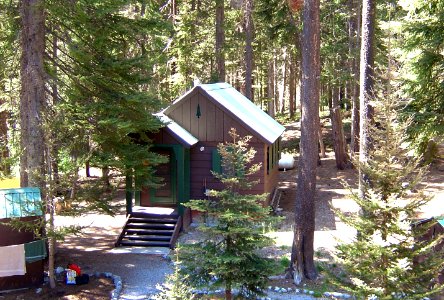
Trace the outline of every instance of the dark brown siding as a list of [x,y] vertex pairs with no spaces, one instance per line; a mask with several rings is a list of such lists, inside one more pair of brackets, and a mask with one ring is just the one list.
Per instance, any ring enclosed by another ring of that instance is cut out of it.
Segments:
[[[425,242],[430,241],[444,234],[444,230],[443,226],[439,224],[434,218],[426,220],[420,221],[417,226],[425,226],[429,227],[422,236],[418,237],[418,242]],[[444,240],[439,241],[432,249],[433,252],[438,253],[442,253],[444,246]],[[437,279],[440,284],[444,284],[444,269],[437,275]],[[427,258],[424,256],[420,256],[415,258],[414,263],[419,264],[423,262]],[[443,294],[441,294],[440,297],[434,299],[442,299]],[[433,225],[429,224],[433,221]]]
[[180,144],[180,142],[173,136],[168,132],[166,128],[162,128],[159,132],[152,134],[149,136],[153,141],[153,143],[158,144]]
[[[211,174],[212,162],[212,152],[216,147],[218,143],[212,142],[202,143],[204,142],[199,142],[196,146],[191,149],[191,199],[205,199],[204,193],[205,189],[211,189],[220,190],[224,188],[222,184]],[[251,177],[251,180],[259,180],[259,183],[250,190],[249,193],[260,194],[266,192],[265,188],[267,184],[264,178],[264,163],[261,159],[266,155],[263,153],[264,145],[260,143],[250,144],[257,152],[253,161],[253,163],[259,163],[262,165],[258,173]],[[200,147],[204,147],[204,151],[200,151]]]
[[277,186],[279,174],[278,164],[274,164],[276,165],[267,173],[267,167],[266,169],[267,160],[267,145],[264,145],[262,153],[263,155],[263,162],[264,168],[261,170],[263,170],[264,182],[265,182],[264,187],[264,193],[272,193],[274,188]]
[[[0,290],[6,290],[37,286],[43,283],[44,262],[43,260],[32,263],[26,263],[26,274],[22,276],[16,276],[0,277]],[[17,231],[9,226],[5,225],[11,219],[0,219],[0,247],[5,246],[23,244],[34,240],[34,236],[32,232]],[[38,217],[28,217],[24,218],[20,218],[24,221],[30,221],[38,219]]]

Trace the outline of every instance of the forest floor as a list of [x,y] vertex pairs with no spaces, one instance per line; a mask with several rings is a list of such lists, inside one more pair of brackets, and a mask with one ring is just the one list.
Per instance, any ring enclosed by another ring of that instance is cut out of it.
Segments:
[[[64,242],[58,245],[56,266],[65,266],[69,263],[77,263],[86,273],[103,272],[110,272],[122,277],[124,288],[130,289],[134,286],[140,285],[144,290],[145,295],[154,292],[157,284],[163,282],[165,274],[169,273],[170,267],[168,261],[161,255],[123,254],[113,253],[114,244],[125,221],[124,206],[124,194],[122,190],[117,195],[115,203],[122,208],[115,217],[92,214],[81,218],[57,217],[58,224],[79,224],[87,227],[81,235],[68,237]],[[327,157],[321,159],[321,164],[317,170],[317,181],[315,227],[315,258],[317,263],[331,261],[331,255],[339,239],[344,240],[354,235],[353,231],[342,223],[335,215],[334,209],[339,209],[345,212],[355,212],[359,209],[354,202],[348,198],[349,191],[344,188],[343,181],[353,188],[357,187],[357,174],[355,169],[337,170],[332,151],[328,147],[328,128],[324,133],[327,149]],[[37,295],[35,289],[5,294],[0,294],[0,299],[10,300],[33,299],[64,299],[68,300],[93,299],[101,300],[110,299],[110,294],[114,287],[111,280],[102,278],[92,278],[89,284],[77,286],[69,286],[60,281],[57,289],[52,291],[43,285],[43,291]],[[279,205],[283,210],[282,215],[286,217],[277,231],[271,234],[276,239],[276,245],[263,251],[267,256],[282,260],[290,255],[293,235],[292,227],[294,215],[294,206],[296,186],[297,168],[280,172],[279,187],[283,192]],[[444,159],[440,158],[431,166],[430,171],[422,184],[428,194],[434,195],[434,199],[424,208],[421,217],[428,217],[444,215]],[[331,291],[324,281],[326,275],[321,271],[318,281],[306,283],[298,288],[314,290],[320,292]],[[288,124],[283,139],[284,148],[299,137],[299,123]],[[273,286],[296,288],[293,283],[284,279],[279,279],[269,282]],[[194,230],[182,234],[181,241],[194,240],[196,236]],[[127,296],[120,299],[147,299],[127,292]],[[291,297],[285,299],[306,299],[310,297],[302,296],[298,298]]]

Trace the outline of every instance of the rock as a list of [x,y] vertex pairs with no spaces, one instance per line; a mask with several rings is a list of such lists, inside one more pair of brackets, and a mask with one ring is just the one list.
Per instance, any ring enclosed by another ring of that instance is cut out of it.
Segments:
[[172,260],[170,254],[165,254],[161,257],[164,257],[162,258],[168,261],[168,262],[172,262]]
[[331,292],[330,295],[331,297],[342,298],[342,293],[336,292]]
[[120,284],[121,286],[122,282],[122,281],[120,276],[114,275],[113,278],[113,282],[115,285]]
[[115,290],[113,292],[112,290],[111,297],[113,300],[115,299],[118,299],[119,295]]

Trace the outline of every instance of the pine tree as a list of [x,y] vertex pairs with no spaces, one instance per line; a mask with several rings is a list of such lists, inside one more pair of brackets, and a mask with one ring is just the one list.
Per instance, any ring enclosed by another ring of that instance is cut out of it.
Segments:
[[[370,131],[374,146],[369,152],[369,161],[357,165],[367,177],[364,198],[355,192],[351,194],[352,199],[360,206],[362,213],[358,215],[347,216],[338,212],[340,219],[348,225],[356,229],[359,234],[349,243],[341,243],[337,249],[337,256],[345,271],[345,278],[335,279],[337,283],[361,299],[371,297],[378,299],[422,299],[431,295],[442,288],[434,281],[437,275],[444,267],[442,253],[434,253],[434,247],[441,238],[422,242],[422,237],[428,228],[413,226],[418,212],[429,199],[421,190],[415,192],[426,168],[419,165],[419,159],[407,156],[406,137],[405,133],[408,124],[398,122],[399,101],[389,99],[380,101],[376,109],[376,126]],[[425,258],[422,262],[418,264],[418,258]]]
[[232,290],[237,288],[248,297],[259,294],[266,284],[270,270],[270,260],[259,255],[257,250],[271,243],[271,239],[264,235],[264,226],[277,220],[276,217],[270,215],[270,209],[263,204],[267,196],[266,194],[259,195],[243,194],[242,192],[250,189],[258,182],[250,180],[250,176],[260,170],[260,165],[251,163],[256,151],[248,146],[248,142],[251,137],[240,138],[233,129],[229,132],[234,141],[218,145],[218,150],[222,159],[222,173],[212,173],[223,183],[225,188],[220,191],[211,190],[209,194],[209,200],[191,200],[188,206],[192,209],[204,213],[210,222],[201,224],[199,230],[206,235],[205,240],[191,245],[185,245],[182,250],[183,272],[189,275],[191,283],[197,286],[212,288],[225,287],[225,299],[232,299]]
[[155,79],[157,66],[165,62],[163,52],[169,28],[156,3],[144,4],[118,0],[102,1],[78,1],[74,4],[68,4],[64,1],[52,0],[48,9],[48,21],[57,29],[50,33],[60,39],[59,56],[49,63],[58,70],[59,77],[64,84],[60,86],[60,98],[58,103],[54,104],[54,128],[65,128],[58,133],[61,149],[65,151],[79,164],[88,160],[94,165],[124,174],[131,170],[139,178],[138,183],[148,183],[153,181],[153,168],[162,159],[149,149],[150,141],[146,133],[157,131],[163,124],[152,114],[158,112],[162,106]]
[[174,268],[173,273],[167,275],[166,280],[164,284],[157,288],[161,291],[153,297],[156,300],[189,300],[196,299],[196,295],[193,292],[189,284],[188,276],[183,276],[180,271],[181,269],[181,263],[179,259],[180,248],[180,244],[176,249],[175,254]]
[[290,272],[294,281],[297,285],[305,278],[312,280],[317,279],[317,273],[314,262],[315,204],[316,180],[316,171],[318,156],[319,109],[320,81],[320,1],[304,1],[303,11],[302,52],[302,62],[301,67],[302,75],[301,98],[301,127],[300,152],[295,203],[295,223],[291,255]]
[[444,87],[442,78],[444,62],[444,57],[442,52],[444,31],[444,0],[420,0],[418,1],[408,1],[402,4],[407,13],[402,33],[405,38],[402,48],[408,52],[405,65],[404,86],[411,100],[405,111],[406,116],[414,116],[412,125],[409,129],[409,135],[417,146],[418,153],[424,153],[431,139],[438,143],[443,140],[444,132]]
[[[120,175],[132,171],[138,178],[138,184],[153,182],[153,167],[163,159],[151,151],[147,133],[158,130],[162,123],[152,114],[162,107],[157,92],[157,64],[164,64],[162,52],[165,46],[168,29],[159,8],[160,4],[143,1],[111,0],[103,1],[77,1],[71,2],[55,0],[0,1],[0,29],[0,58],[8,58],[0,61],[0,90],[6,82],[11,86],[19,76],[14,72],[14,51],[21,55],[21,117],[21,150],[22,184],[26,186],[29,176],[29,183],[40,184],[43,197],[43,211],[49,212],[40,224],[21,223],[15,226],[30,230],[44,228],[45,237],[49,238],[49,270],[51,287],[55,286],[53,275],[54,249],[55,240],[60,239],[73,231],[54,227],[54,198],[61,195],[71,185],[69,198],[74,198],[82,206],[74,207],[70,213],[81,213],[80,207],[85,210],[97,210],[112,214],[108,201],[112,196],[97,185],[78,193],[78,168],[87,160],[99,167],[106,167]],[[53,167],[59,159],[63,161],[60,176],[55,175]],[[21,36],[19,51],[12,45]],[[17,34],[18,24],[21,25],[22,34]],[[86,195],[87,190],[95,193]],[[0,91],[1,99],[4,91]]]

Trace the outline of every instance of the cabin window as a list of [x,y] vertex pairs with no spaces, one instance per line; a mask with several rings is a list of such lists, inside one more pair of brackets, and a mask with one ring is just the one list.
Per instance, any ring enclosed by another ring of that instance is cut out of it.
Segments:
[[[235,170],[228,169],[224,169],[224,168],[222,164],[222,157],[219,152],[217,148],[212,150],[212,171],[217,173],[226,175],[230,176],[234,175],[240,178],[244,178],[245,176],[245,170],[242,168]],[[231,152],[235,150],[229,147],[225,149],[227,152]],[[235,174],[230,174],[235,171],[237,173]]]
[[267,163],[266,161],[267,167],[267,176],[273,168],[277,165],[281,156],[280,149],[281,145],[280,144],[280,139],[279,137],[272,145],[267,147]]

